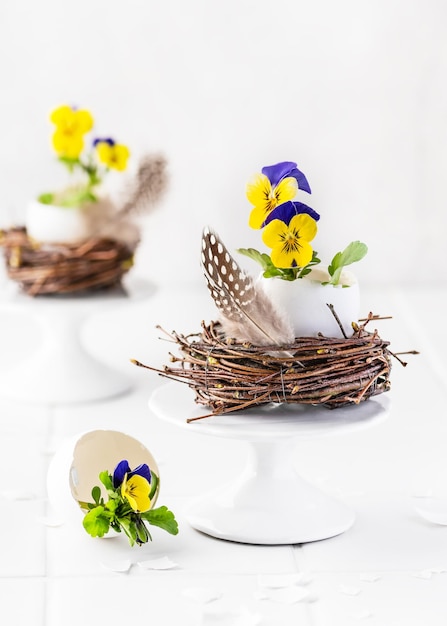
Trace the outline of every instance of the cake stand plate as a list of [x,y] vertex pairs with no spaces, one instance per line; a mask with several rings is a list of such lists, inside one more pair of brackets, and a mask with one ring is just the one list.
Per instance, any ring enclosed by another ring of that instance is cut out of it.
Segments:
[[246,466],[241,475],[214,491],[193,500],[187,508],[185,516],[192,527],[214,537],[243,543],[269,545],[282,544],[296,544],[329,538],[344,532],[351,527],[355,518],[354,512],[344,504],[301,478],[295,467],[296,445],[297,440],[346,433],[366,428],[383,421],[389,413],[389,398],[378,396],[360,404],[331,410],[322,407],[305,405],[268,405],[232,414],[212,417],[189,423],[185,420],[210,412],[194,404],[191,389],[181,383],[171,382],[157,389],[149,399],[149,407],[159,418],[201,434],[240,440],[247,444]]
[[32,297],[20,292],[15,284],[9,285],[0,302],[1,308],[29,314],[39,325],[42,340],[38,349],[29,357],[1,377],[0,384],[0,398],[14,400],[32,404],[68,404],[93,401],[123,394],[131,389],[131,381],[127,377],[96,358],[84,346],[81,339],[81,332],[83,324],[87,318],[96,313],[100,313],[147,298],[154,292],[154,286],[143,280],[133,280],[113,289],[76,295],[45,295]]

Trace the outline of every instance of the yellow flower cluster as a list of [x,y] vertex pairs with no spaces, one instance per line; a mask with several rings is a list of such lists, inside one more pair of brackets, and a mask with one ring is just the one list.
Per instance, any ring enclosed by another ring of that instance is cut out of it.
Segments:
[[[79,160],[84,149],[84,137],[93,127],[94,121],[90,111],[83,109],[76,109],[67,105],[61,105],[50,114],[50,121],[56,126],[52,139],[52,146],[60,158],[75,161]],[[128,159],[130,155],[129,149],[124,145],[115,143],[111,138],[105,139],[94,139],[93,144],[99,162],[111,169],[122,171],[126,169]]]

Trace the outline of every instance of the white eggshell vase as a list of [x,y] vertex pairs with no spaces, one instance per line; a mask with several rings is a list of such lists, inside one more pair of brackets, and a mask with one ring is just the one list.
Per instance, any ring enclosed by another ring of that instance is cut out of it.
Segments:
[[[47,492],[49,501],[55,514],[59,516],[63,522],[78,526],[82,531],[82,518],[85,513],[80,507],[79,501],[92,502],[91,490],[96,485],[102,488],[104,500],[107,500],[107,495],[99,479],[100,472],[107,470],[111,475],[118,463],[122,460],[126,459],[132,469],[145,462],[160,479],[158,466],[153,456],[145,446],[138,440],[120,431],[106,430],[93,430],[80,433],[66,440],[57,450],[50,463],[47,474]],[[160,482],[152,502],[153,506],[158,496]],[[114,532],[109,536],[115,536]]]
[[87,217],[85,208],[73,207],[62,207],[41,203],[37,201],[29,202],[26,212],[25,223],[27,234],[30,238],[40,242],[57,243],[77,243],[90,237],[90,225]]
[[342,272],[339,285],[321,284],[329,281],[330,277],[326,269],[314,269],[305,278],[289,281],[278,278],[265,278],[261,275],[258,280],[262,285],[265,291],[279,310],[289,318],[296,337],[316,336],[320,333],[327,337],[342,338],[343,334],[335,317],[328,305],[331,304],[342,326],[347,337],[353,334],[352,322],[358,322],[360,302],[359,288],[356,278],[351,272],[346,271]]

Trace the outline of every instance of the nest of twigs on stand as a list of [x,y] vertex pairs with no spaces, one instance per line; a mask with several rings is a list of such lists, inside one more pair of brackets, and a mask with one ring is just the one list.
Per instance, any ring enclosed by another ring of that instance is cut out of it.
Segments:
[[359,403],[390,389],[391,356],[399,358],[388,350],[389,342],[382,340],[376,331],[368,332],[365,328],[369,321],[379,318],[370,314],[362,325],[355,325],[355,333],[350,338],[306,337],[297,337],[293,343],[281,346],[261,346],[236,342],[232,339],[224,336],[220,322],[202,323],[202,332],[185,336],[174,332],[168,336],[180,349],[180,357],[170,353],[172,366],[165,366],[163,370],[153,368],[136,361],[134,363],[157,372],[167,378],[186,383],[195,393],[195,403],[211,408],[213,412],[203,417],[228,413],[257,406],[275,403],[320,405],[331,409]]
[[134,251],[118,240],[95,237],[76,244],[61,244],[38,243],[28,238],[25,227],[17,227],[0,233],[0,244],[4,250],[7,274],[10,279],[18,283],[23,291],[32,296],[43,294],[68,294],[109,288],[119,284],[124,274],[132,267]]

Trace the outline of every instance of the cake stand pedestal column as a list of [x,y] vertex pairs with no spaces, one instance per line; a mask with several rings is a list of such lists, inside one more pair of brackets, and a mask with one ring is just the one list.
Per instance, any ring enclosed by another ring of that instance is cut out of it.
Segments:
[[41,296],[31,297],[15,291],[0,302],[0,306],[30,314],[39,325],[42,339],[40,346],[33,354],[0,378],[0,398],[16,400],[32,404],[67,404],[92,401],[120,395],[130,390],[132,382],[126,376],[99,360],[84,347],[81,338],[82,325],[91,315],[147,297],[153,292],[153,287],[146,283],[139,282],[125,288],[121,287],[106,291],[87,294],[63,296]]
[[348,530],[355,521],[355,513],[343,503],[304,480],[295,469],[296,443],[307,438],[354,431],[374,424],[385,419],[389,411],[389,400],[381,396],[358,405],[331,411],[322,407],[298,405],[270,405],[235,414],[217,416],[186,424],[186,418],[198,416],[206,411],[187,407],[192,405],[191,390],[179,383],[169,383],[153,392],[149,405],[158,417],[202,434],[231,438],[246,442],[247,446],[246,466],[243,472],[227,484],[193,500],[186,508],[186,518],[192,527],[214,537],[238,542],[267,545],[303,543],[332,537]]

